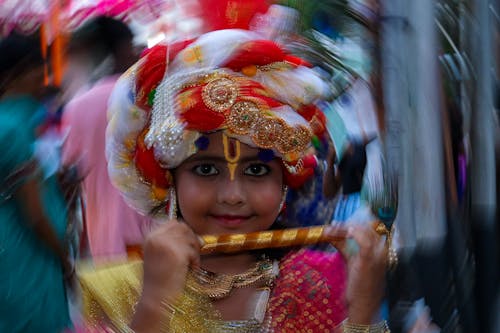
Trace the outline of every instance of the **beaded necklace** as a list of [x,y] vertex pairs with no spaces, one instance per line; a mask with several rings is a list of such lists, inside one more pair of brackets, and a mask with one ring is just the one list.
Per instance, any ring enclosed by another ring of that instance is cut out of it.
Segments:
[[[202,271],[190,271],[184,293],[179,299],[175,306],[176,311],[172,314],[169,324],[169,332],[175,333],[186,332],[215,333],[221,332],[266,333],[271,332],[271,326],[272,318],[266,314],[273,283],[279,272],[278,260],[273,262],[267,259],[257,263],[254,267],[244,273],[233,275],[225,275]],[[224,321],[221,315],[213,306],[212,301],[229,296],[232,289],[253,286],[259,281],[263,281],[267,285],[258,289],[260,293],[250,320],[240,320]],[[220,280],[224,281],[224,288],[216,284]]]
[[188,285],[191,285],[194,290],[202,294],[207,296],[212,300],[217,300],[222,299],[228,296],[234,288],[244,288],[262,283],[267,287],[271,288],[276,277],[273,268],[273,263],[270,259],[265,259],[258,262],[251,268],[243,273],[230,275],[228,274],[217,274],[200,268],[192,270],[191,274],[188,277]]

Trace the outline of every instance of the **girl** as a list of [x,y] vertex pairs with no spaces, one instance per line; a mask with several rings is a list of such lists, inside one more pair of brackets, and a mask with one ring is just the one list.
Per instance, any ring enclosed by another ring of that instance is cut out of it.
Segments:
[[[244,234],[276,228],[287,223],[279,218],[284,208],[287,186],[299,186],[311,174],[314,163],[310,148],[311,138],[324,134],[324,116],[312,103],[325,92],[325,86],[303,60],[286,53],[279,45],[244,30],[222,30],[205,34],[194,40],[154,47],[119,81],[112,96],[107,141],[107,154],[111,178],[131,205],[141,212],[167,221],[152,231],[143,246],[144,260],[80,272],[85,304],[92,328],[132,332],[297,332],[386,332],[388,326],[376,316],[383,294],[386,257],[387,253],[383,239],[369,227],[355,227],[347,231],[348,241],[336,244],[344,253],[347,265],[339,253],[325,253],[302,249],[287,250],[283,253],[272,251],[200,254],[204,246],[199,235]],[[331,235],[341,235],[345,230],[329,227],[325,231]],[[245,236],[236,236],[236,242],[242,242]]]

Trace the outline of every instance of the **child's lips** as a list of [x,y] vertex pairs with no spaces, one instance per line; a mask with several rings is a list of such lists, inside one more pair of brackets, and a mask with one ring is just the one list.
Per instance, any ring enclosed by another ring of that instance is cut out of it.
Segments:
[[233,215],[212,215],[214,219],[216,219],[218,223],[226,227],[235,227],[239,226],[244,223],[250,218],[249,216]]

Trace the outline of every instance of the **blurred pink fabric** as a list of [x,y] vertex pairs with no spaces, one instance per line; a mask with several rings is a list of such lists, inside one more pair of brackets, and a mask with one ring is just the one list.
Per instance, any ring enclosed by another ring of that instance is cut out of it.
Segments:
[[95,258],[126,256],[126,246],[130,244],[141,244],[143,240],[143,235],[149,228],[150,219],[140,215],[126,204],[120,194],[111,183],[107,171],[107,163],[105,155],[105,135],[107,123],[107,109],[108,99],[117,80],[120,75],[113,75],[102,79],[94,84],[92,88],[85,92],[74,97],[65,108],[62,122],[64,130],[69,132],[63,148],[63,165],[68,166],[76,163],[80,175],[84,176],[83,187],[85,206],[86,228],[91,255]]

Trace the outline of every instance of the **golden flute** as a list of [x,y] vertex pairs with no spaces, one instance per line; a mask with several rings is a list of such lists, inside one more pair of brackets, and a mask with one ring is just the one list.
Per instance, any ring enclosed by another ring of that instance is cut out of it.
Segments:
[[[249,250],[256,250],[261,249],[311,245],[315,244],[328,242],[335,246],[339,242],[345,240],[347,234],[347,230],[343,228],[338,228],[333,235],[326,231],[329,228],[335,228],[335,226],[326,225],[318,226],[286,229],[278,230],[271,230],[242,234],[206,235],[198,236],[202,245],[200,250],[201,254],[224,253],[232,253]],[[127,251],[129,256],[138,257],[142,257],[142,246],[137,245],[135,246],[127,246]],[[382,222],[377,221],[371,222],[376,232],[382,235],[388,235],[388,230]]]
[[[347,231],[343,229],[339,229],[335,231],[335,235],[330,235],[325,229],[331,226],[316,226],[310,227],[288,229],[263,231],[244,234],[210,235],[199,236],[202,241],[201,254],[222,253],[231,253],[249,250],[311,245],[324,242],[328,242],[334,245],[337,242],[345,240]],[[374,228],[379,234],[383,235],[388,233],[382,222],[373,222]]]

